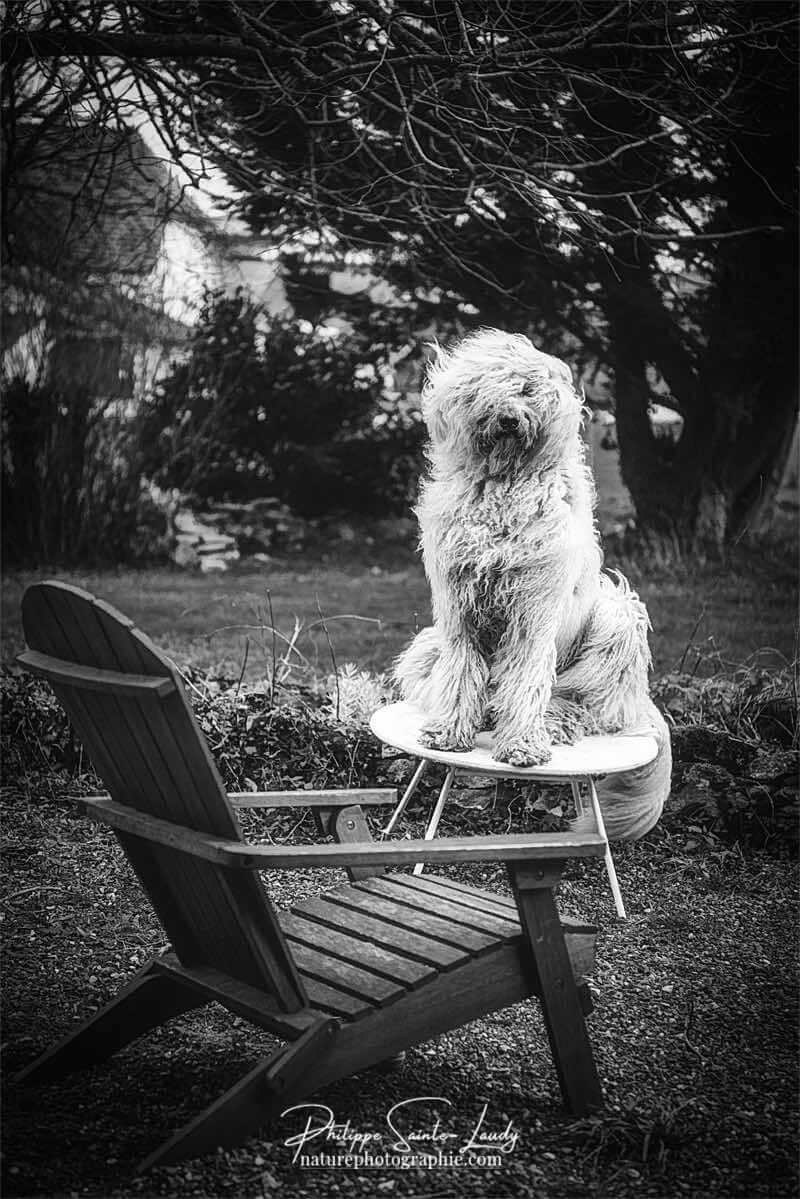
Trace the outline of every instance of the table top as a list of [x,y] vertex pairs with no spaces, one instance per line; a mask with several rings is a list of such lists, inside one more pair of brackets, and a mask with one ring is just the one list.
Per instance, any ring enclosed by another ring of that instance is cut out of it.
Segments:
[[419,743],[420,728],[426,717],[422,711],[407,703],[398,703],[381,708],[370,719],[371,730],[382,742],[418,757],[452,766],[464,771],[496,776],[556,780],[619,773],[647,765],[657,757],[658,745],[652,726],[645,725],[616,734],[587,736],[573,746],[554,746],[550,760],[541,766],[522,768],[503,763],[492,756],[493,736],[491,732],[479,732],[474,748],[466,752],[437,751]]

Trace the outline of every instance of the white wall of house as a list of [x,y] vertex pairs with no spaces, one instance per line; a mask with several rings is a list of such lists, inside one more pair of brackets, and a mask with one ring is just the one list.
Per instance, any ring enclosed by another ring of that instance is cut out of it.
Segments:
[[42,376],[52,342],[46,321],[42,318],[35,320],[31,326],[8,346],[4,346],[0,358],[0,368],[5,378],[23,378],[29,386],[34,387]]
[[240,287],[269,313],[274,314],[287,311],[289,306],[284,286],[275,261],[264,251],[259,251],[258,243],[242,238],[216,242],[182,220],[173,218],[167,221],[163,230],[158,262],[151,276],[143,282],[143,291],[151,295],[153,302],[162,304],[166,316],[188,325],[194,324],[198,317],[205,289],[222,290],[230,294]]
[[201,235],[178,220],[168,220],[163,229],[157,263],[150,277],[143,281],[143,292],[151,294],[153,302],[160,305],[167,316],[186,325],[194,324],[197,317],[205,286],[217,287],[218,265]]

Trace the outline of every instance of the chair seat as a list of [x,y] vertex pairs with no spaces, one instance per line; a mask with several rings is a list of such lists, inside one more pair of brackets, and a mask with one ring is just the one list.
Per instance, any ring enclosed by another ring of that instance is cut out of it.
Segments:
[[[514,901],[441,876],[389,874],[344,886],[323,896],[306,899],[278,916],[314,1010],[351,1022],[400,1000],[403,996],[513,941],[524,963],[526,956],[516,907]],[[593,928],[564,920],[565,932],[592,934]]]

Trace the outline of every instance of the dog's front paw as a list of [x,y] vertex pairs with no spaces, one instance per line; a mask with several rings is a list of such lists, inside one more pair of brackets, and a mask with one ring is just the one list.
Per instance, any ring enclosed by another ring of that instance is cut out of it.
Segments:
[[465,730],[455,727],[438,723],[432,723],[423,727],[419,736],[419,742],[426,747],[442,752],[465,752],[473,748],[475,738]]
[[551,744],[545,730],[541,728],[521,736],[513,736],[507,739],[498,739],[493,752],[494,759],[517,767],[528,767],[540,765],[548,761],[551,756]]

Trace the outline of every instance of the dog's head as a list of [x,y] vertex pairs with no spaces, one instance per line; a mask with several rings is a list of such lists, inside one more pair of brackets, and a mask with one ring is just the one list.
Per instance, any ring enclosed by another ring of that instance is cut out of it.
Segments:
[[526,336],[485,329],[465,338],[450,352],[436,346],[436,357],[430,365],[422,397],[422,409],[429,429],[433,453],[446,455],[462,467],[466,467],[488,477],[502,477],[529,463],[544,467],[564,460],[573,448],[577,451],[583,401],[574,388],[570,368],[561,360],[537,350]]

